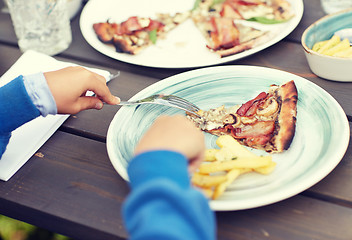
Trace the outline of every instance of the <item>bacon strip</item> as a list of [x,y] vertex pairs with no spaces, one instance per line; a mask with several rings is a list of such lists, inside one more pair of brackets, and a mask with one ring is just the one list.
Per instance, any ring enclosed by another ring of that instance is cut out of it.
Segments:
[[218,135],[220,133],[224,133],[229,134],[233,137],[240,140],[245,142],[249,146],[260,145],[264,145],[270,140],[275,129],[275,122],[273,121],[259,121],[251,125],[245,125],[244,127],[240,128],[236,128],[231,125],[226,125],[225,127],[212,130],[208,132],[211,133]]
[[134,16],[129,18],[125,21],[120,23],[121,24],[106,22],[93,24],[93,28],[98,37],[101,41],[105,43],[109,43],[113,40],[114,36],[119,35],[119,36],[124,35],[132,35],[137,32],[145,30],[146,31],[151,31],[155,29],[159,31],[163,29],[164,25],[162,22],[155,20],[150,19],[150,18],[145,20],[149,20],[149,24],[146,26],[141,26],[140,22],[138,17]]
[[[262,100],[266,98],[267,97],[267,93],[263,92],[261,92],[257,97],[243,104],[242,105],[237,111],[236,113],[241,116],[250,116],[254,114],[254,110],[253,108],[250,112],[249,111],[252,106],[254,103]],[[256,108],[258,104],[255,104]],[[247,113],[248,111],[249,113],[248,115]]]
[[158,30],[156,31],[159,31],[163,29],[165,25],[161,22],[155,20],[149,19],[150,21],[149,26],[147,28],[148,31],[152,31],[156,29]]
[[266,144],[266,143],[270,141],[271,137],[271,135],[262,135],[258,137],[247,138],[246,140],[246,144],[249,146],[261,145],[262,146]]
[[232,19],[228,18],[223,18],[211,17],[211,22],[213,29],[210,34],[212,41],[212,46],[207,46],[211,49],[216,50],[222,49],[226,49],[230,48],[239,44],[239,31],[235,25]]
[[244,19],[242,15],[239,10],[239,7],[242,6],[256,6],[260,4],[261,3],[256,0],[252,1],[236,0],[226,0],[223,4],[221,9],[220,14],[222,17],[226,17],[236,19]]
[[232,134],[237,138],[260,137],[258,136],[267,135],[268,135],[272,133],[274,131],[275,127],[275,122],[273,121],[259,121],[251,125],[245,125],[244,127],[240,128],[235,128],[232,130]]
[[119,25],[115,23],[104,22],[102,23],[97,23],[93,24],[93,28],[98,37],[102,42],[106,43],[110,43],[117,32],[119,27]]
[[131,34],[136,31],[139,31],[143,29],[140,24],[138,20],[138,17],[134,16],[129,18],[128,19],[120,24],[121,26],[121,31],[119,35],[124,34]]
[[237,9],[238,8],[232,7],[234,6],[230,3],[226,2],[222,5],[222,10],[220,11],[220,15],[223,17],[237,19],[244,19],[243,17]]
[[257,6],[261,4],[263,4],[264,3],[258,0],[226,0],[223,4],[220,13],[221,16],[224,17],[236,19],[244,19],[240,11],[241,6]]
[[236,4],[240,5],[249,6],[256,6],[264,3],[259,0],[227,0],[225,1],[235,6]]

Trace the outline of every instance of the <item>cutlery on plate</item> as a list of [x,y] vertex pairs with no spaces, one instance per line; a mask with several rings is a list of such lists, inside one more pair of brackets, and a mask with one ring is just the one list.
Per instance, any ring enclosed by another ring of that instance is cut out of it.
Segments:
[[198,117],[202,117],[197,113],[200,109],[199,107],[185,99],[179,97],[174,95],[156,94],[146,98],[134,101],[122,101],[117,105],[130,105],[151,104],[155,104],[167,106],[177,108],[185,111]]

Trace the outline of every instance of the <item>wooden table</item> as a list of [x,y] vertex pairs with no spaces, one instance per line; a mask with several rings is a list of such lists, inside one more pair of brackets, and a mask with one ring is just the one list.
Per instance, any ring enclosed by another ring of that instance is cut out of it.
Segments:
[[[106,106],[100,111],[90,110],[71,116],[60,128],[37,152],[43,153],[43,157],[34,156],[7,182],[0,182],[0,213],[77,239],[87,240],[92,239],[103,240],[128,238],[121,216],[121,206],[129,190],[128,185],[115,171],[109,160],[105,144],[107,129],[117,109],[115,106]],[[323,180],[311,188],[294,197],[271,205],[249,210],[222,212],[216,212],[218,227],[218,239],[268,239],[303,240],[308,239],[325,240],[352,239],[352,143],[349,147],[340,164]],[[348,117],[351,127],[352,115],[352,83],[343,83],[328,81],[318,77],[310,71],[300,44],[300,38],[305,28],[324,15],[318,0],[305,0],[305,10],[303,18],[297,28],[285,39],[263,51],[241,60],[226,64],[265,66],[290,72],[310,80],[330,93],[340,104]],[[80,32],[78,15],[72,22],[73,41],[69,49],[56,57],[61,60],[72,61],[89,66],[104,68],[112,72],[121,71],[121,75],[118,80],[109,82],[110,91],[126,100],[146,87],[166,77],[188,70],[189,69],[162,69],[137,66],[117,61],[101,54],[88,45]],[[0,13],[0,75],[6,72],[9,68],[21,55],[17,43],[9,14]]]

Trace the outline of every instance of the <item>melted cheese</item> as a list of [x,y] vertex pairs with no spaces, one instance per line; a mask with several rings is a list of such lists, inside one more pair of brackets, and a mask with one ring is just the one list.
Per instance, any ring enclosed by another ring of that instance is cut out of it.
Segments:
[[273,19],[274,18],[273,9],[270,7],[263,5],[258,5],[258,6],[251,8],[250,7],[246,7],[240,8],[240,12],[242,16],[246,19],[250,19],[251,18],[260,16],[264,16],[268,18]]
[[188,116],[196,125],[198,127],[202,130],[209,131],[215,129],[217,129],[224,126],[224,118],[230,114],[235,114],[239,106],[235,106],[228,108],[226,108],[223,106],[213,109],[211,109],[207,111],[201,111],[199,114],[203,117],[201,118],[200,118],[192,116]]

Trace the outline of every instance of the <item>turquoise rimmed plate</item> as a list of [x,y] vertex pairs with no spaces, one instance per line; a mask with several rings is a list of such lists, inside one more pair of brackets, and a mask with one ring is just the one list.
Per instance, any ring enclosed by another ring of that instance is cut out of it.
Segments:
[[[263,91],[267,91],[271,83],[280,85],[293,79],[298,89],[298,108],[296,133],[290,148],[285,153],[273,154],[273,159],[277,164],[275,171],[267,176],[254,173],[250,173],[239,177],[219,199],[209,201],[213,210],[221,211],[247,209],[270,204],[293,196],[305,190],[321,180],[333,170],[343,157],[349,142],[349,125],[345,113],[335,99],[320,87],[301,77],[282,71],[262,67],[246,66],[220,66],[195,70],[183,73],[170,77],[148,87],[134,96],[131,100],[137,100],[156,93],[174,94],[189,100],[205,110],[225,104],[227,107],[243,103]],[[124,106],[117,112],[110,125],[107,136],[107,148],[110,159],[114,167],[121,177],[128,181],[126,169],[129,159],[131,159],[134,147],[140,138],[158,116],[165,114],[172,115],[185,113],[181,110],[155,105],[141,105],[139,106]],[[215,136],[205,133],[207,148],[216,148]],[[268,154],[258,150],[251,150],[261,154]]]

